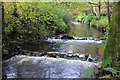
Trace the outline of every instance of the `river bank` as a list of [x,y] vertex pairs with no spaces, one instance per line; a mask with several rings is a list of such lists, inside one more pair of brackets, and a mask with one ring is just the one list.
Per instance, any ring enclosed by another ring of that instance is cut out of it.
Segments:
[[97,29],[103,33],[105,33],[109,24],[108,25],[108,20],[107,16],[101,16],[100,20],[98,20],[96,16],[91,13],[90,13],[86,15],[81,15],[83,16],[79,15],[75,16],[75,20],[82,23],[89,25],[91,27],[93,27]]

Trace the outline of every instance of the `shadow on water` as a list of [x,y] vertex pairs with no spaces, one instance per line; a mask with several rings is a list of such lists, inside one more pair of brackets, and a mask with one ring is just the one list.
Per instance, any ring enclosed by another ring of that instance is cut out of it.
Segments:
[[[46,41],[45,41],[40,44],[35,44],[33,45],[27,44],[23,46],[21,46],[22,48],[23,49],[31,51],[46,52],[58,52],[73,53],[79,53],[81,54],[88,53],[95,56],[103,56],[103,45],[102,47],[101,43],[97,43],[100,41],[88,40],[65,40],[57,39],[53,40],[55,39],[51,39]],[[71,27],[70,28],[69,32],[66,34],[68,35],[76,37],[92,37],[97,38],[102,37],[102,33],[96,29],[88,26],[88,25],[80,23],[73,22]]]

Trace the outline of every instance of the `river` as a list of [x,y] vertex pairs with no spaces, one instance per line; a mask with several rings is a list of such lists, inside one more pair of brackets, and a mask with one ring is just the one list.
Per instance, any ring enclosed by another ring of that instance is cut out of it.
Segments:
[[[57,52],[72,53],[76,53],[83,54],[88,53],[95,56],[103,56],[103,46],[100,44],[103,43],[99,40],[100,41],[94,40],[90,40],[93,38],[97,38],[102,37],[103,34],[101,32],[94,28],[88,26],[88,25],[76,22],[72,22],[73,24],[71,26],[69,31],[67,31],[69,32],[65,34],[72,36],[74,36],[76,38],[85,38],[83,37],[87,38],[86,37],[90,39],[86,40],[66,40],[56,39],[53,37],[48,39],[46,43],[46,41],[41,43],[42,44],[34,44],[30,45],[29,43],[29,45],[27,44],[22,46],[22,49],[33,51],[44,52]],[[61,35],[63,35],[62,33]]]
[[[16,55],[10,59],[5,61],[4,70],[4,74],[5,74],[7,78],[92,78],[95,76],[91,75],[87,76],[82,74],[85,70],[85,69],[92,68],[97,68],[94,66],[98,66],[98,64],[97,63],[73,59],[67,59],[58,57],[56,58],[45,56],[41,56],[37,55],[33,56],[25,55]],[[72,22],[72,24],[69,31],[68,31],[67,35],[73,36],[75,38],[73,39],[61,39],[54,37],[50,37],[48,38],[40,44],[28,45],[28,44],[21,46],[22,49],[34,52],[38,52],[38,54],[42,53],[43,52],[47,52],[51,53],[58,52],[58,54],[61,53],[80,54],[88,54],[94,56],[103,56],[103,51],[102,40],[99,40],[100,37],[102,37],[102,33],[95,29],[90,27],[87,25],[76,22]],[[59,37],[63,35],[62,33]]]

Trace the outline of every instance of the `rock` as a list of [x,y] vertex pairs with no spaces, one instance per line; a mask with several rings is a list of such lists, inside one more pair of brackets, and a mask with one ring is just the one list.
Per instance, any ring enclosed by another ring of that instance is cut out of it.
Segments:
[[87,61],[90,62],[94,62],[94,59],[92,58],[88,58]]
[[81,38],[80,40],[87,40],[87,37],[83,37],[85,38]]
[[100,38],[100,40],[107,40],[104,38]]
[[55,39],[60,39],[60,36],[56,36]]
[[69,40],[74,39],[74,37],[66,35],[65,35],[60,38],[62,39],[71,39]]
[[43,56],[47,54],[48,53],[40,53],[40,56]]
[[87,60],[89,56],[90,55],[85,55],[85,60]]
[[78,37],[76,40],[80,40]]
[[88,40],[94,40],[94,38],[92,37],[88,37]]

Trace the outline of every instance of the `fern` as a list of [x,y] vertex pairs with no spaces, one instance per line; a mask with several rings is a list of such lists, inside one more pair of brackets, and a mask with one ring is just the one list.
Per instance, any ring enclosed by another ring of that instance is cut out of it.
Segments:
[[89,68],[87,69],[83,72],[82,73],[83,75],[88,76],[93,75],[98,73],[98,70],[93,68]]
[[107,67],[109,68],[104,68],[104,70],[111,72],[113,74],[117,73],[117,70],[113,68]]
[[110,64],[112,61],[111,57],[107,57],[109,58],[103,60],[101,66],[105,66],[110,65]]

